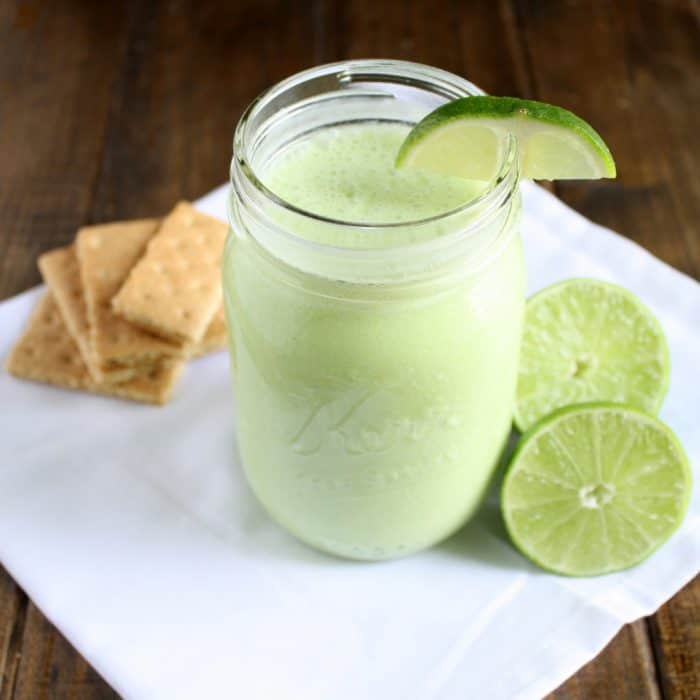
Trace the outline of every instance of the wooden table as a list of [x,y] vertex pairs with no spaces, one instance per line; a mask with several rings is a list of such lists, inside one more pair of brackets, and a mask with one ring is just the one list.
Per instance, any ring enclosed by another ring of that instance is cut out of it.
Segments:
[[[691,0],[592,2],[494,0],[421,2],[361,0],[183,2],[160,0],[136,2],[0,0],[0,298],[8,297],[39,282],[35,259],[40,252],[69,241],[81,224],[165,213],[178,198],[195,198],[226,180],[234,126],[242,109],[263,87],[313,64],[354,57],[395,57],[435,65],[469,77],[490,93],[531,97],[563,105],[589,119],[602,133],[616,155],[620,176],[615,182],[556,184],[556,194],[592,219],[626,234],[675,267],[697,278],[700,274],[700,35],[697,4]],[[695,580],[650,618],[626,626],[600,655],[551,695],[555,698],[700,698],[700,579]],[[109,699],[116,696],[6,574],[0,570],[0,700]]]

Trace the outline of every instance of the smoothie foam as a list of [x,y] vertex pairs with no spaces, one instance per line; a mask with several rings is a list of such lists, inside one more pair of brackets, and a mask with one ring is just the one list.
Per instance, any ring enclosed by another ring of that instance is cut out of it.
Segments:
[[350,222],[381,224],[422,220],[456,209],[470,200],[485,188],[483,183],[416,170],[403,170],[394,168],[394,158],[411,127],[397,123],[370,123],[362,125],[349,125],[319,130],[295,142],[275,157],[262,174],[263,182],[281,198],[302,209],[328,218]]

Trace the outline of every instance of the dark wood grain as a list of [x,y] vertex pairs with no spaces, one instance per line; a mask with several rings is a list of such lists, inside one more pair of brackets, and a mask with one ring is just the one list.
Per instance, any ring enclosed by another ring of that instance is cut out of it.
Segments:
[[194,198],[227,180],[233,132],[237,119],[248,102],[271,83],[314,64],[313,8],[310,3],[259,2],[209,3],[158,2],[141,2],[130,38],[119,94],[115,98],[102,159],[101,174],[91,211],[93,220],[143,216],[166,212],[178,198]]
[[700,694],[700,577],[697,577],[649,619],[649,624],[659,672],[659,676],[663,697],[678,700],[697,700]]
[[0,39],[2,58],[0,65],[0,259],[1,296],[9,296],[37,282],[36,257],[43,250],[72,238],[77,227],[87,220],[100,165],[113,90],[120,77],[123,54],[127,45],[127,13],[122,3],[95,3],[91,2],[49,3],[6,0],[1,4]]
[[23,639],[25,615],[28,602],[26,597],[9,576],[4,569],[0,568],[0,700],[9,700],[13,695],[15,686],[17,669],[21,658],[21,648]]
[[[565,105],[592,121],[613,147],[621,175],[617,182],[557,185],[558,194],[586,215],[633,238],[676,267],[696,276],[700,273],[700,143],[696,135],[700,100],[700,40],[696,3],[686,1],[598,3],[555,0],[425,0],[352,0],[200,2],[164,0],[97,3],[87,0],[47,3],[36,0],[0,0],[0,299],[36,283],[35,258],[39,252],[69,240],[79,224],[163,213],[179,198],[194,198],[226,180],[234,123],[249,100],[274,81],[316,63],[355,57],[394,57],[428,63],[465,75],[491,93],[530,96]],[[695,698],[700,684],[700,582],[696,579],[648,621],[626,626],[600,655],[550,696],[558,700],[573,698]],[[113,700],[113,692],[2,571],[0,575],[0,698]]]
[[22,650],[22,657],[17,672],[13,696],[13,700],[93,700],[97,698],[104,700],[113,700],[119,697],[56,630],[46,618],[34,606],[30,606],[27,613]]
[[591,3],[523,0],[517,3],[518,16],[534,76],[536,97],[567,107],[592,122],[610,145],[619,167],[616,181],[556,183],[558,195],[590,218],[620,231],[674,266],[696,276],[700,275],[700,169],[697,118],[700,102],[700,35],[694,2],[639,2]]
[[657,681],[655,664],[644,623],[638,623],[631,625],[626,625],[608,646],[592,661],[550,695],[547,700],[591,699],[632,700],[659,700],[661,696]]

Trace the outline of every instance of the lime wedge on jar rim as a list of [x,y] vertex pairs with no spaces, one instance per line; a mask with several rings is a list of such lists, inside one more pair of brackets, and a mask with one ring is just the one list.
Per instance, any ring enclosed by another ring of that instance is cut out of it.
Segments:
[[550,286],[536,294],[527,301],[514,414],[516,426],[523,432],[555,409],[572,404],[594,401],[608,401],[631,405],[649,414],[656,414],[668,389],[670,372],[668,348],[662,328],[651,312],[630,292],[619,286],[594,279],[575,278]]
[[681,524],[688,505],[691,489],[691,472],[687,458],[673,432],[660,421],[633,408],[612,404],[597,403],[564,408],[547,417],[522,439],[504,479],[501,496],[502,513],[513,543],[526,557],[547,570],[570,576],[594,576],[624,569],[642,561],[667,540]]
[[469,96],[444,104],[415,125],[404,141],[397,156],[396,167],[422,169],[469,179],[490,180],[496,176],[510,133],[517,138],[521,177],[544,180],[615,178],[616,167],[609,149],[598,133],[585,121],[566,109],[540,102],[509,97]]

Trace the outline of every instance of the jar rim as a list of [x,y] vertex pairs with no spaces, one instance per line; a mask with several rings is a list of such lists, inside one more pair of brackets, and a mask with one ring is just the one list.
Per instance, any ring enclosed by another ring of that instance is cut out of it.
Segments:
[[[228,203],[231,232],[228,249],[232,250],[235,239],[249,240],[260,255],[289,271],[329,281],[366,285],[403,285],[432,280],[443,281],[472,274],[497,256],[511,237],[519,211],[519,169],[517,140],[510,134],[504,144],[497,174],[480,195],[457,208],[425,219],[385,223],[367,223],[329,218],[299,208],[279,197],[261,182],[249,161],[264,152],[266,139],[289,118],[295,119],[299,108],[312,107],[318,100],[342,98],[345,88],[349,97],[395,99],[397,105],[406,104],[413,118],[420,119],[423,105],[430,112],[432,104],[482,92],[466,80],[443,70],[415,63],[382,59],[363,59],[322,65],[296,74],[269,88],[249,105],[236,127],[231,165],[231,185]],[[283,221],[318,224],[339,234],[327,238],[305,235]],[[353,108],[345,115],[352,118]],[[443,232],[434,236],[437,227]]]
[[[334,77],[340,85],[350,85],[354,82],[380,82],[384,84],[408,85],[426,89],[446,96],[451,92],[454,99],[474,94],[484,94],[482,90],[463,78],[444,70],[414,62],[389,59],[356,59],[324,64],[299,72],[264,90],[247,106],[234,131],[231,177],[233,183],[235,175],[244,178],[251,187],[268,202],[283,210],[308,220],[358,231],[385,231],[398,228],[429,226],[482,208],[493,200],[499,200],[517,185],[518,155],[517,141],[512,137],[508,138],[501,161],[494,177],[478,196],[452,209],[425,218],[381,223],[342,220],[322,215],[297,206],[278,195],[264,184],[247,156],[250,122],[268,101],[305,82],[324,77]],[[354,248],[300,239],[325,248],[358,251],[368,249]],[[410,241],[407,246],[421,245]],[[443,88],[439,93],[433,88]]]

